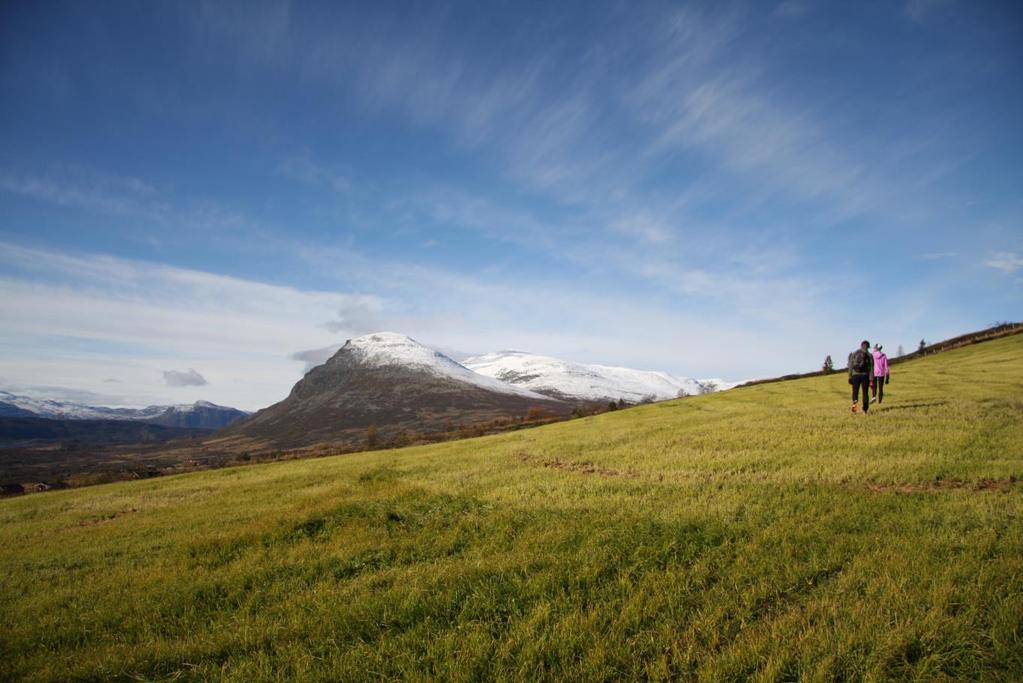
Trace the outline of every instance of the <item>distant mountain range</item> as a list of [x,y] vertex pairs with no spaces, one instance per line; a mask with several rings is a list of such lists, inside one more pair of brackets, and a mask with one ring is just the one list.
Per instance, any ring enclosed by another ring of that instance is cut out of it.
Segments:
[[0,390],[0,417],[30,417],[60,420],[105,420],[136,421],[168,427],[213,430],[226,426],[250,414],[234,408],[216,405],[207,401],[197,401],[192,404],[162,406],[156,405],[143,408],[116,408],[86,405],[72,402],[44,399],[37,399]]

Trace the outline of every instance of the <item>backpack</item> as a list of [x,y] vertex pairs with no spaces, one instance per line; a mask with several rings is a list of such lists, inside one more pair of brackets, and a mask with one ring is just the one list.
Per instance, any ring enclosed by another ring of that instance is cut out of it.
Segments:
[[867,353],[861,349],[857,349],[851,356],[850,365],[854,373],[865,373],[868,369],[868,364]]

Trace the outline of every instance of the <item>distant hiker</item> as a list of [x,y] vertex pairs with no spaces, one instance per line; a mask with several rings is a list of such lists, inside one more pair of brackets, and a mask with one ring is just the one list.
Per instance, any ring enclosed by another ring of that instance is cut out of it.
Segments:
[[890,380],[890,376],[888,359],[880,344],[875,344],[873,352],[873,361],[874,375],[871,386],[872,392],[872,396],[879,404],[883,401],[884,387]]
[[858,395],[862,386],[862,411],[867,415],[869,408],[869,397],[868,390],[870,379],[874,374],[874,360],[871,354],[869,341],[864,340],[858,349],[849,355],[848,362],[849,383],[852,387],[852,413],[858,413]]

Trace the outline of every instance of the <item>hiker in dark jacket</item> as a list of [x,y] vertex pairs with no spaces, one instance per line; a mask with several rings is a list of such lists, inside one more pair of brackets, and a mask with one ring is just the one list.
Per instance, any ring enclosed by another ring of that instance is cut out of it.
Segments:
[[869,408],[869,390],[870,380],[874,376],[873,357],[870,351],[870,344],[866,340],[861,343],[860,348],[849,355],[848,364],[849,382],[852,387],[852,413],[858,413],[858,394],[862,386],[862,412],[867,415]]

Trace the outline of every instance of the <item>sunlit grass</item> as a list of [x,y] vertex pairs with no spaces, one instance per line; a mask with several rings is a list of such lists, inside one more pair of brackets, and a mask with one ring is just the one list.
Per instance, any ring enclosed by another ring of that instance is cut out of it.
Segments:
[[885,402],[871,417],[849,415],[845,375],[807,379],[658,404],[507,434],[417,448],[236,468],[0,501],[0,677],[34,680],[172,678],[251,680],[362,680],[367,678],[512,679],[890,680],[1021,680],[1023,674],[1023,497],[1016,479],[1023,475],[1023,334],[896,366]]

